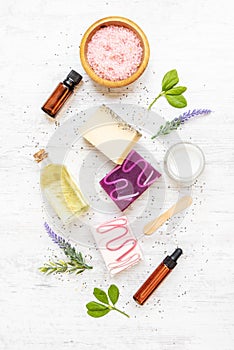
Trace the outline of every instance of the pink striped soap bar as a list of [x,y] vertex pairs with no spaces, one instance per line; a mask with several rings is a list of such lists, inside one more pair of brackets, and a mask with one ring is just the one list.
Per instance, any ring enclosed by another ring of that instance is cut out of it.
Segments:
[[162,175],[155,169],[139,154],[136,151],[132,150],[124,161],[122,165],[118,165],[105,176],[100,182],[101,186],[120,209],[122,212],[132,203]]
[[134,236],[130,227],[128,220],[126,216],[121,216],[121,217],[102,223],[92,230],[95,239],[98,247],[102,255],[106,265],[111,275],[114,275],[122,271],[131,267],[139,262],[142,258],[142,253],[138,242]]

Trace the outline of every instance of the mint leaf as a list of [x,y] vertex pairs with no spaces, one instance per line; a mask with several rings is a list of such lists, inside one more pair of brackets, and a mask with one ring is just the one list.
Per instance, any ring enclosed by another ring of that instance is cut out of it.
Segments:
[[[187,104],[186,99],[181,94],[187,90],[187,88],[183,86],[179,86],[175,87],[175,85],[179,82],[179,78],[176,70],[175,69],[166,73],[162,81],[162,90],[158,95],[150,104],[147,109],[150,110],[155,103],[161,96],[165,96],[168,102],[174,107],[178,108],[182,108],[186,106]],[[175,98],[172,97],[174,96]]]
[[102,290],[98,288],[94,288],[94,289],[93,293],[96,298],[106,304],[106,305],[93,301],[89,302],[86,306],[87,310],[87,314],[91,316],[92,317],[101,317],[105,315],[111,311],[116,311],[129,318],[130,316],[123,311],[120,310],[115,307],[115,303],[118,301],[119,295],[119,290],[117,286],[113,285],[111,285],[108,290],[108,294],[113,305],[110,305],[109,303],[107,294]]
[[177,84],[179,81],[178,75],[176,70],[175,69],[166,73],[162,81],[162,91],[167,91]]
[[94,311],[88,310],[87,313],[89,315],[92,317],[97,318],[102,317],[111,311],[109,310],[111,309],[106,308],[106,310]]
[[180,95],[186,91],[187,89],[186,87],[180,86],[176,86],[178,87],[173,87],[173,88],[167,91],[166,90],[166,95]]
[[107,306],[100,303],[94,302],[96,301],[93,301],[89,302],[87,305],[86,303],[86,308],[91,311],[97,311],[104,310],[108,308]]
[[118,300],[119,296],[119,290],[117,286],[112,284],[109,288],[108,290],[108,294],[111,301],[114,306]]
[[187,102],[183,95],[165,95],[166,98],[169,104],[174,107],[179,108],[183,108],[187,106]]
[[110,310],[108,307],[102,304],[95,302],[90,302],[86,305],[87,311],[87,313],[91,316],[97,318],[97,317],[101,317],[107,314]]
[[109,301],[106,293],[102,290],[98,288],[94,288],[93,294],[99,301],[103,302],[103,303],[108,305],[109,303]]

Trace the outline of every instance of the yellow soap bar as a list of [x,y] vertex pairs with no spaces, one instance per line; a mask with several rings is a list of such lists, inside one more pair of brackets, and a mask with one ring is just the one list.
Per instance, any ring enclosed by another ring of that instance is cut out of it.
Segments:
[[96,111],[80,130],[84,138],[99,150],[116,164],[122,164],[124,160],[127,156],[136,143],[142,135],[133,127],[127,123],[118,115],[112,110],[108,106],[103,105],[96,110]]

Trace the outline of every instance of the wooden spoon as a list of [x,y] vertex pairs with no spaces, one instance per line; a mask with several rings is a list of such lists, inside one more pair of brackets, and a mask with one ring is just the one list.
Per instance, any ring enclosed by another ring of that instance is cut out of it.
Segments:
[[155,231],[162,225],[170,218],[174,215],[182,211],[188,207],[192,204],[192,198],[189,196],[185,196],[181,198],[174,204],[174,205],[165,212],[162,214],[157,218],[145,225],[144,229],[144,233],[145,235],[149,235],[153,233]]

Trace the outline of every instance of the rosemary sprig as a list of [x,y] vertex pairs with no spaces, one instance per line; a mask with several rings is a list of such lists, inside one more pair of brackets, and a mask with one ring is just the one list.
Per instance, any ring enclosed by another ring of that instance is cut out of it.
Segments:
[[51,261],[45,264],[44,265],[43,267],[39,268],[40,272],[47,274],[56,273],[73,273],[78,274],[82,273],[85,269],[85,268],[74,260],[73,261],[69,261],[67,262],[63,260],[60,260],[56,262]]
[[57,273],[74,273],[78,274],[83,272],[86,269],[92,269],[93,267],[86,264],[83,256],[81,252],[77,252],[75,248],[71,246],[71,244],[61,237],[56,234],[50,227],[45,221],[44,226],[48,234],[54,243],[58,245],[64,252],[64,254],[70,259],[66,263],[63,259],[56,262],[51,261],[43,265],[45,266],[39,268],[39,271],[46,274]]
[[158,131],[155,135],[150,138],[153,139],[159,136],[168,134],[172,131],[177,129],[181,124],[183,124],[191,118],[197,116],[206,115],[212,112],[211,110],[207,109],[193,109],[195,110],[191,111],[190,110],[184,113],[178,117],[173,119],[172,121],[168,121],[164,124],[166,125],[161,125]]

